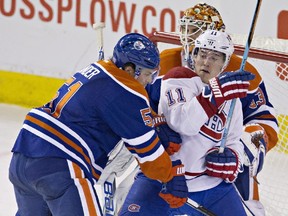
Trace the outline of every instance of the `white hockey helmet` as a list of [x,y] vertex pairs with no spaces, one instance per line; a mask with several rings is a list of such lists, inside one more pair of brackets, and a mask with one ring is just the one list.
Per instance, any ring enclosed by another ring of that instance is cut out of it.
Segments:
[[211,30],[207,30],[199,36],[195,41],[195,46],[192,52],[193,56],[197,54],[200,48],[201,49],[207,49],[219,52],[225,54],[225,59],[224,64],[222,70],[224,70],[228,64],[232,55],[234,51],[234,46],[230,36],[225,32],[221,31]]

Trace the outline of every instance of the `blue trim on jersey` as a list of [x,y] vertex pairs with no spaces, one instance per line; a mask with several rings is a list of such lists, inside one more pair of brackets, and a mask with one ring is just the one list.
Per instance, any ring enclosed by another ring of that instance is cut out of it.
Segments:
[[[252,115],[245,119],[243,123],[244,125],[251,121],[256,120],[270,121],[275,123],[278,127],[278,123],[277,121],[272,114],[268,111],[261,111],[263,112],[259,112],[253,115]],[[268,115],[272,117],[270,118],[265,118],[262,116],[266,116]]]

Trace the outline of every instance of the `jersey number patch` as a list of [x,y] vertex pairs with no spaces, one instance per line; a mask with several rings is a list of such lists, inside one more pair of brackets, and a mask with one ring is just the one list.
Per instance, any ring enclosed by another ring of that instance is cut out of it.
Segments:
[[[181,102],[186,102],[186,98],[184,96],[183,89],[181,88],[176,88],[175,91],[177,95],[176,94],[177,100],[177,101],[174,98],[172,90],[168,90],[166,93],[167,100],[168,102],[168,106],[172,106],[173,105],[177,102],[178,102],[183,103]],[[174,94],[175,96],[175,93]]]
[[[74,83],[73,83],[75,79],[76,78],[72,77],[71,78],[67,80],[61,88],[66,90],[67,91],[63,93],[63,90],[61,93],[61,97],[59,93],[59,92],[55,95],[53,99],[49,104],[50,111],[51,115],[55,117],[56,118],[60,117],[61,113],[61,112],[65,106],[72,97],[80,88],[83,85],[82,82],[78,81]],[[55,107],[53,107],[54,101],[57,100],[58,98],[58,102]],[[60,96],[61,98],[58,97]]]

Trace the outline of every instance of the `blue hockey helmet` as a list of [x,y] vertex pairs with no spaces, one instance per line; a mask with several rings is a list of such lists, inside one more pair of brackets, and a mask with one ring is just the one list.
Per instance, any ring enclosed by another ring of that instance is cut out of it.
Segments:
[[125,64],[129,63],[133,63],[135,66],[135,77],[139,76],[141,72],[141,69],[146,68],[151,69],[155,69],[159,67],[160,60],[158,48],[145,36],[138,33],[129,33],[122,37],[114,47],[113,56],[112,60],[117,67],[124,69]]

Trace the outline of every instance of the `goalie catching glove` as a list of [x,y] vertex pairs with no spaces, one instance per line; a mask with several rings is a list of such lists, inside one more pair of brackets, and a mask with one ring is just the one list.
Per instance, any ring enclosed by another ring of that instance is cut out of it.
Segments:
[[253,176],[255,176],[262,170],[264,162],[264,160],[267,148],[268,139],[264,129],[261,125],[254,123],[252,124],[248,124],[244,126],[244,132],[242,138],[243,143],[244,142],[245,146],[244,151],[245,149],[245,155],[246,159],[244,163],[246,165],[250,167],[251,169],[250,174],[251,172]]
[[170,155],[172,155],[176,152],[178,152],[181,146],[182,140],[179,134],[171,129],[167,124],[166,119],[164,115],[155,115],[153,119],[155,128],[158,136],[167,153]]
[[163,183],[162,189],[159,195],[162,198],[169,204],[171,208],[178,208],[185,204],[187,200],[188,192],[188,188],[186,183],[184,166],[180,160],[175,160],[177,161],[172,161],[172,175],[174,176],[169,182],[165,183]]
[[243,171],[241,162],[239,159],[237,152],[233,150],[230,148],[225,148],[223,153],[219,153],[219,147],[212,147],[206,154],[206,158],[205,156],[206,164],[206,173],[210,176],[221,178],[225,180],[227,182],[231,183],[235,181],[238,175],[238,173]]
[[245,71],[239,71],[235,72],[226,72],[222,74],[218,77],[215,77],[209,80],[209,84],[203,88],[202,94],[197,97],[199,102],[205,110],[208,116],[211,117],[219,110],[220,113],[223,108],[226,100],[230,100],[236,98],[241,98],[246,97],[249,86],[250,85],[249,80],[253,80],[255,77],[255,75],[249,72]]

